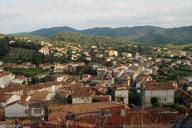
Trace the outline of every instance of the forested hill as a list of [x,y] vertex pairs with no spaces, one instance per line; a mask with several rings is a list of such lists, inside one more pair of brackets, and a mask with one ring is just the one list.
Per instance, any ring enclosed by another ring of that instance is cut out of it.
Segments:
[[166,28],[151,26],[137,26],[135,27],[129,27],[111,28],[107,27],[99,28],[94,28],[82,30],[78,30],[70,27],[58,27],[48,28],[42,29],[27,33],[23,33],[26,35],[30,35],[47,36],[52,36],[58,33],[63,32],[79,32],[83,34],[96,35],[104,36],[108,36],[126,39],[132,40],[143,43],[149,43],[147,42],[160,44],[175,43],[192,43],[192,26],[175,28]]
[[28,33],[29,35],[42,36],[51,36],[61,32],[77,32],[78,30],[68,27],[54,27],[52,28],[45,28],[38,30]]
[[118,50],[126,48],[126,46],[133,44],[135,44],[135,42],[131,41],[118,39],[110,37],[104,36],[94,36],[90,35],[82,34],[78,32],[62,32],[64,33],[59,33],[53,36],[52,36],[48,38],[53,42],[60,42],[58,43],[53,43],[58,46],[69,45],[69,44],[74,45],[74,44],[79,45],[79,44],[83,46],[90,46],[95,45],[101,48],[105,48],[112,47]]

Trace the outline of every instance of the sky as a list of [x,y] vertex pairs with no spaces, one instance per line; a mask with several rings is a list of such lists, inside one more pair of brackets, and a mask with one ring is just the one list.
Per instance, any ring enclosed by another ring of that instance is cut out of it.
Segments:
[[165,27],[169,27],[170,28],[174,27],[187,26],[192,25],[192,0],[0,0],[0,33],[28,32],[42,28],[56,27],[63,26],[69,26],[78,29],[83,29],[95,27],[127,27],[149,25]]

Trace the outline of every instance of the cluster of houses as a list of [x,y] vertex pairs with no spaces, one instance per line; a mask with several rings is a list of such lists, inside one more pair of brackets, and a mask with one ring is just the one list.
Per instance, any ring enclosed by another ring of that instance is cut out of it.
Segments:
[[[106,107],[113,109],[115,107],[119,107],[119,111],[123,108],[124,110],[128,109],[129,101],[129,90],[135,90],[141,95],[142,105],[145,107],[152,107],[151,99],[155,96],[160,104],[169,104],[174,103],[175,95],[178,90],[178,86],[176,82],[173,81],[169,82],[159,82],[153,81],[150,75],[154,72],[155,68],[147,68],[137,64],[128,65],[128,66],[122,64],[111,67],[106,67],[98,65],[93,65],[93,67],[96,71],[96,75],[84,74],[81,77],[77,76],[71,76],[68,74],[64,74],[65,70],[69,70],[76,71],[77,67],[87,66],[82,62],[72,62],[74,63],[58,64],[51,65],[45,64],[39,66],[46,68],[50,68],[53,66],[55,81],[51,82],[41,83],[33,85],[25,85],[21,84],[28,78],[22,77],[18,77],[11,73],[3,71],[0,72],[0,89],[1,93],[0,100],[0,106],[5,110],[5,119],[16,118],[23,118],[27,117],[40,118],[45,121],[45,114],[47,114],[45,110],[45,105],[48,105],[48,109],[51,111],[48,115],[48,122],[54,123],[58,123],[58,118],[62,119],[67,116],[66,111],[74,112],[75,114],[79,114],[86,110],[86,113],[96,111],[94,106],[98,105],[97,109],[98,108],[103,109]],[[88,81],[95,84],[92,86],[87,83]]]
[[[66,48],[62,48],[54,47],[49,43],[48,42],[44,42],[40,44],[43,45],[39,51],[41,53],[48,56],[49,55],[52,53],[54,56],[59,57],[66,56],[68,55],[68,51],[70,50],[71,58],[69,58],[73,61],[75,61],[82,57],[82,53],[85,57],[84,60],[91,61],[92,59],[92,54],[94,51],[94,56],[99,59],[105,59],[105,61],[113,61],[121,57],[121,59],[128,59],[132,60],[133,58],[133,53],[124,52],[122,53],[117,52],[119,51],[114,50],[111,48],[105,49],[107,50],[100,49],[96,46],[94,45],[89,48],[85,51],[86,50],[81,47],[83,46],[68,46],[67,44]],[[138,55],[140,54],[136,53],[136,57],[140,56]]]
[[27,77],[23,76],[16,76],[16,75],[9,72],[4,71],[0,71],[0,88],[4,88],[10,84],[14,84],[17,85],[15,84],[21,85],[25,83],[27,83],[28,79],[27,81]]
[[[177,94],[180,95],[187,108],[192,109],[192,96],[188,93],[192,90],[190,86],[186,87],[186,92],[180,85],[180,83],[191,83],[191,77],[185,77],[179,82],[175,81],[161,82],[154,81],[151,76],[158,73],[159,68],[157,64],[162,62],[162,58],[143,57],[138,53],[129,53],[125,52],[121,53],[115,50],[111,49],[104,50],[100,52],[97,46],[92,46],[88,52],[84,52],[85,59],[91,61],[92,57],[90,54],[92,49],[96,53],[96,58],[105,58],[105,61],[112,61],[114,65],[108,67],[100,64],[94,63],[85,64],[84,62],[76,62],[81,52],[83,52],[80,46],[75,47],[69,46],[72,51],[71,59],[74,62],[35,65],[30,63],[20,64],[7,64],[0,63],[1,70],[0,71],[0,117],[1,121],[3,118],[7,120],[17,118],[26,119],[24,118],[40,119],[45,121],[50,125],[60,125],[64,123],[68,126],[72,126],[75,124],[76,116],[78,116],[78,125],[86,127],[93,127],[97,124],[90,124],[88,118],[84,119],[86,117],[92,116],[104,119],[107,118],[111,119],[113,123],[118,126],[123,124],[123,118],[130,120],[129,114],[132,110],[136,113],[140,110],[129,106],[133,106],[130,102],[130,92],[134,90],[140,97],[141,105],[137,108],[145,108],[153,109],[152,99],[156,97],[158,104],[174,104]],[[39,83],[35,84],[31,84],[26,76],[18,76],[10,72],[4,71],[4,67],[27,68],[36,68],[37,65],[39,68],[52,70],[52,76],[54,79],[48,82]],[[67,48],[53,48],[49,43],[41,42],[43,47],[38,51],[44,55],[48,55],[52,52],[54,52],[55,56],[61,56],[67,54]],[[174,61],[166,59],[170,64],[172,66],[182,63],[192,66],[190,58],[181,62],[179,61]],[[78,69],[82,67],[88,67],[95,73],[85,73],[78,75]],[[117,60],[122,58],[129,61],[121,65]],[[167,49],[154,48],[154,51],[160,52],[162,50],[169,52],[169,50]],[[181,52],[179,56],[186,56],[186,52]],[[170,114],[173,110],[166,110],[165,112]],[[76,72],[76,74],[69,74],[72,72]],[[107,122],[103,122],[99,124],[104,124]],[[153,110],[157,113],[157,109]]]

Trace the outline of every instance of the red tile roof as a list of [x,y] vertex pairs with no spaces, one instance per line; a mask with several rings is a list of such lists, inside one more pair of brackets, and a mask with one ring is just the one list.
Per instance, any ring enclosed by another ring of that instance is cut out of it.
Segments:
[[10,94],[0,94],[0,102],[5,102],[10,98],[11,98],[12,95]]
[[11,73],[3,71],[0,72],[0,77],[6,76],[10,74],[11,74]]
[[35,92],[35,93],[31,95],[31,99],[29,100],[34,101],[44,101],[47,96],[49,93],[50,92],[44,91],[40,92]]
[[74,87],[76,88],[72,88],[72,95],[71,93],[72,97],[90,97],[91,96],[90,89],[86,87]]
[[148,81],[144,83],[144,86],[145,90],[174,90],[175,89],[174,82],[160,82],[152,81]]
[[93,112],[97,112],[101,110],[102,109],[118,107],[120,106],[121,107],[125,107],[122,105],[110,102],[99,102],[97,103],[80,104],[73,104],[61,105],[53,104],[55,105],[50,105],[48,108],[51,113],[49,114],[49,118],[48,120],[52,122],[58,122],[59,117],[60,119],[65,117],[69,112],[77,115],[82,114],[90,113]]

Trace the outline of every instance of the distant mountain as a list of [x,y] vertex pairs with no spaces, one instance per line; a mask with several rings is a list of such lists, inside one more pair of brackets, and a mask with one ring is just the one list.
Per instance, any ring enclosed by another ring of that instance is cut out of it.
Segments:
[[133,39],[145,36],[146,35],[152,33],[158,33],[156,32],[160,33],[164,31],[165,30],[164,28],[149,26],[138,26],[136,27],[128,27],[112,28],[97,28],[82,30],[81,32],[85,34],[100,35],[108,36],[119,37],[126,37],[128,38]]
[[185,27],[171,28],[165,28],[153,26],[137,26],[135,27],[118,27],[120,28],[98,27],[89,29],[79,30],[69,27],[60,27],[46,28],[42,29],[27,33],[27,34],[31,35],[46,36],[52,36],[58,33],[63,32],[79,32],[83,34],[93,35],[106,36],[121,38],[132,40],[143,43],[143,42],[148,43],[146,42],[155,43],[161,43],[159,44],[166,43],[192,43],[192,26]]
[[174,43],[178,44],[185,43],[192,43],[192,26],[188,26],[190,27],[186,27],[174,28],[164,29],[164,30],[160,32],[148,33],[144,36],[136,39],[138,42],[151,42],[159,44]]
[[59,27],[45,28],[38,30],[27,33],[30,35],[43,36],[51,36],[61,32],[77,32],[79,31],[70,27],[64,26],[66,27]]

